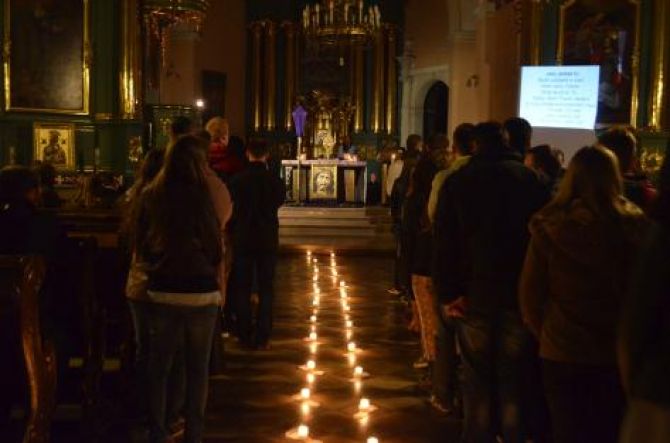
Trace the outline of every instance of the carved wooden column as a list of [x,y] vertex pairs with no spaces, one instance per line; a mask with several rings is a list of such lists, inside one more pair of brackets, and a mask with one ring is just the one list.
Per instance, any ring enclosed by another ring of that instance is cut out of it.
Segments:
[[285,21],[282,25],[286,39],[285,62],[284,105],[284,128],[288,131],[293,130],[293,124],[292,113],[295,100],[296,90],[296,66],[297,62],[296,55],[296,27],[295,23]]
[[121,64],[119,72],[119,112],[122,119],[135,119],[139,117],[139,112],[142,107],[142,103],[141,54],[141,43],[138,0],[122,0],[121,43]]
[[265,85],[263,105],[264,109],[264,129],[268,131],[273,131],[276,126],[276,24],[271,21],[265,21],[265,61],[264,65],[265,81]]
[[384,109],[383,104],[384,98],[383,94],[384,88],[384,33],[379,30],[375,36],[374,47],[373,76],[373,85],[371,127],[372,132],[377,133],[382,131],[383,127],[383,119]]
[[358,133],[364,130],[365,109],[364,108],[364,50],[362,46],[358,45],[354,49],[353,65],[354,65],[353,103],[355,107],[354,120],[354,133]]
[[252,34],[252,58],[251,62],[252,80],[252,118],[254,131],[260,131],[262,119],[261,102],[261,91],[262,87],[261,78],[261,46],[262,30],[263,26],[262,22],[253,22],[250,26]]
[[396,102],[398,77],[397,76],[396,53],[396,28],[392,25],[387,25],[387,69],[386,75],[387,79],[386,94],[386,122],[385,127],[387,134],[395,134],[397,122],[397,107]]
[[652,73],[652,85],[650,93],[649,127],[659,131],[666,130],[670,130],[670,114],[668,98],[670,83],[670,6],[666,0],[655,0],[654,5],[654,15]]

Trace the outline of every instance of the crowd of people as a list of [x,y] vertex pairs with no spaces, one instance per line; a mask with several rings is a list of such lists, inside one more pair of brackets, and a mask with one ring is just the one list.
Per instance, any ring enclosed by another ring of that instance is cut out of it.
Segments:
[[[656,189],[638,168],[636,134],[628,128],[613,128],[601,134],[596,144],[579,149],[564,170],[561,153],[545,145],[531,147],[531,126],[524,120],[516,118],[500,123],[460,124],[451,140],[439,133],[424,143],[419,135],[408,136],[406,149],[393,159],[383,191],[389,194],[397,246],[393,292],[409,302],[412,314],[408,327],[420,335],[421,357],[412,365],[423,372],[422,385],[429,393],[429,404],[443,415],[463,415],[462,443],[516,442],[595,443],[670,441],[670,309],[667,274],[670,246],[670,157],[665,160]],[[152,442],[163,443],[183,431],[183,442],[201,442],[213,348],[223,329],[236,336],[241,346],[252,351],[269,349],[272,329],[273,284],[278,248],[278,210],[286,198],[282,180],[268,168],[269,146],[265,140],[231,138],[225,118],[212,118],[201,131],[183,116],[173,120],[169,145],[147,152],[124,199],[122,232],[130,262],[126,290],[135,333],[138,400]],[[0,253],[5,254],[39,254],[45,256],[50,273],[61,272],[69,255],[66,235],[55,217],[38,209],[62,204],[53,188],[54,169],[42,164],[37,170],[16,166],[0,170]],[[49,292],[68,293],[67,289],[50,288],[48,272],[44,299],[49,303]],[[68,324],[67,312],[50,316],[50,321]],[[67,337],[55,338],[57,348],[67,343]],[[52,313],[66,306],[60,298]]]
[[421,383],[430,393],[429,403],[442,414],[463,415],[462,443],[510,442],[599,443],[644,441],[657,442],[670,440],[670,386],[662,374],[670,369],[670,314],[669,285],[665,272],[670,214],[670,161],[666,160],[661,172],[659,192],[641,172],[637,162],[637,138],[629,128],[612,128],[601,134],[596,145],[581,148],[563,170],[561,153],[546,145],[531,147],[532,128],[524,119],[515,118],[499,123],[462,124],[456,128],[450,148],[444,135],[433,136],[425,146],[417,134],[408,137],[406,150],[391,164],[388,188],[397,242],[394,287],[389,291],[409,301],[413,310],[409,328],[420,334],[421,355],[413,367],[425,371]]

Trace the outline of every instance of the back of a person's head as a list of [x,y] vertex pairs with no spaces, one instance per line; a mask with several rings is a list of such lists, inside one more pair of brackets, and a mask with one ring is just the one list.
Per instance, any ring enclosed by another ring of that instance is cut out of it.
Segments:
[[617,159],[609,150],[596,146],[587,146],[579,150],[572,159],[554,200],[555,204],[564,209],[569,208],[574,201],[579,200],[589,208],[594,213],[601,216],[608,216],[615,215],[620,207],[619,202],[623,188],[621,175],[619,171]]
[[175,143],[168,147],[164,159],[164,164],[159,174],[159,180],[163,186],[182,185],[193,185],[200,186],[203,182],[203,165],[205,161],[205,157],[202,148],[202,140],[195,136],[191,135],[186,135],[179,138]]
[[634,166],[637,147],[637,140],[634,132],[630,128],[624,127],[614,127],[609,129],[598,137],[598,143],[602,146],[612,151],[617,156],[622,173],[626,173],[631,172]]
[[29,200],[27,196],[29,192],[39,189],[39,178],[37,174],[29,168],[22,166],[9,166],[0,170],[0,210],[6,209],[6,207],[19,204],[28,203]]
[[530,149],[527,153],[531,157],[534,169],[538,169],[545,173],[548,176],[553,179],[557,178],[561,169],[560,161],[556,158],[550,146],[548,145],[539,145]]
[[427,145],[429,151],[436,151],[441,150],[446,151],[449,146],[449,139],[445,134],[441,133],[436,133],[431,136],[428,142],[428,147]]
[[463,123],[456,127],[453,133],[453,142],[456,148],[461,155],[468,155],[472,154],[473,148],[473,134],[475,126],[470,123]]
[[420,145],[422,141],[422,137],[420,135],[416,134],[412,134],[407,137],[406,143],[406,147],[407,151],[415,151],[419,149],[419,145]]
[[41,186],[50,188],[54,187],[56,180],[57,173],[56,169],[52,164],[48,163],[41,163],[34,168],[39,177]]
[[219,138],[225,135],[229,132],[229,125],[227,119],[220,117],[213,117],[207,122],[205,126],[205,130],[210,134],[212,138]]
[[509,147],[523,155],[530,146],[532,135],[532,127],[528,121],[520,117],[508,118],[503,124],[503,128],[507,137]]
[[170,126],[171,132],[175,137],[177,137],[188,134],[192,131],[193,127],[193,123],[188,117],[184,116],[176,116],[172,121]]
[[477,154],[499,154],[505,151],[506,145],[502,127],[499,122],[491,121],[477,124],[473,130],[473,140],[475,148]]
[[269,146],[268,142],[264,139],[258,138],[253,138],[248,141],[246,149],[251,159],[258,160],[262,160],[269,155]]

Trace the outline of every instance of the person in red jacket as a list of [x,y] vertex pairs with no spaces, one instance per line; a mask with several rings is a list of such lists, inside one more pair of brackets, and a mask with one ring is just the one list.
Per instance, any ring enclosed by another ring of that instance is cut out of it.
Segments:
[[214,117],[207,122],[205,129],[211,136],[211,142],[209,150],[208,160],[211,168],[217,173],[222,180],[226,181],[235,174],[243,169],[243,162],[229,146],[230,137],[229,134],[229,126],[227,120],[221,117]]

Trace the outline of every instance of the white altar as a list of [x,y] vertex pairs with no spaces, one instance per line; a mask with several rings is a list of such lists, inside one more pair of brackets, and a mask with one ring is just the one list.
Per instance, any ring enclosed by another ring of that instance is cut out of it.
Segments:
[[352,204],[365,205],[367,189],[367,163],[363,161],[355,161],[323,159],[315,160],[283,160],[281,171],[287,190],[287,202],[299,204],[300,203],[322,204],[331,206],[335,204]]

